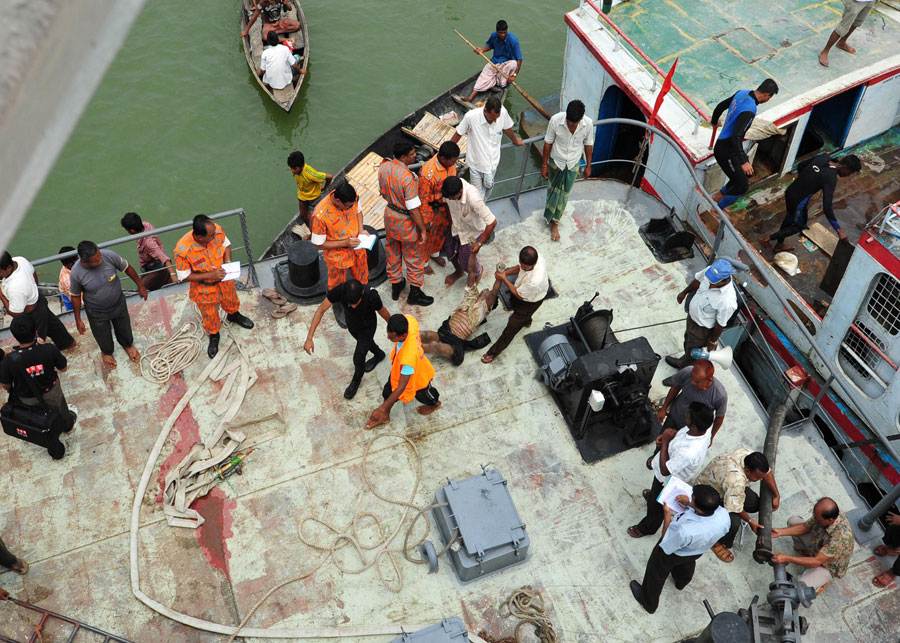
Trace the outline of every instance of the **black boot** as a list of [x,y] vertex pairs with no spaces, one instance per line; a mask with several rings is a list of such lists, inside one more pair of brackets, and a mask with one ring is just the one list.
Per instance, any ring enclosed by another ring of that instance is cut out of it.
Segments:
[[239,312],[239,311],[229,314],[225,317],[228,321],[246,329],[252,329],[254,325],[253,321]]
[[393,300],[396,301],[399,299],[400,295],[406,286],[406,280],[401,278],[401,281],[392,284],[391,289],[391,295]]
[[209,357],[211,358],[215,357],[218,352],[220,336],[218,332],[209,336],[209,343],[207,352]]
[[378,363],[380,363],[386,356],[384,352],[379,350],[379,353],[374,356],[366,361],[364,365],[364,371],[368,373],[374,370]]
[[361,382],[362,376],[358,376],[354,375],[344,392],[345,399],[349,400],[354,398],[357,392]]
[[414,286],[410,286],[410,290],[407,299],[407,303],[412,305],[429,306],[434,302],[434,298],[426,295],[421,289],[420,287]]

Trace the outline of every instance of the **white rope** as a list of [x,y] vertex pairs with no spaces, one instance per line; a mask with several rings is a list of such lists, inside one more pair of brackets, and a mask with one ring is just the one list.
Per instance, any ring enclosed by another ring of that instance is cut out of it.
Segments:
[[[217,623],[198,618],[173,610],[145,594],[140,587],[139,533],[141,508],[157,461],[175,423],[191,399],[217,368],[221,371],[222,363],[231,346],[235,345],[241,356],[241,380],[243,390],[234,400],[220,426],[221,431],[238,410],[248,383],[252,382],[248,356],[245,348],[235,335],[230,332],[217,356],[208,363],[202,372],[177,403],[164,424],[148,457],[135,493],[132,508],[129,545],[131,588],[135,597],[150,608],[168,618],[193,628],[225,635],[264,638],[331,638],[396,635],[424,628],[429,624],[399,624],[376,626],[305,628],[242,628],[246,622],[263,601],[285,584],[314,574],[329,557],[323,556],[312,569],[269,590],[244,619],[240,627]],[[415,488],[419,486],[421,464],[419,460]],[[218,440],[221,433],[217,433],[212,441]],[[403,436],[399,436],[414,447],[411,442]],[[381,497],[373,487],[372,492]],[[391,540],[399,531],[395,530]],[[404,519],[408,510],[404,509]],[[395,504],[401,504],[406,501],[399,501]]]
[[203,347],[199,325],[194,322],[186,322],[181,329],[164,342],[152,345],[143,352],[140,362],[141,373],[144,378],[156,383],[165,383],[175,374],[182,371],[195,361],[202,351]]

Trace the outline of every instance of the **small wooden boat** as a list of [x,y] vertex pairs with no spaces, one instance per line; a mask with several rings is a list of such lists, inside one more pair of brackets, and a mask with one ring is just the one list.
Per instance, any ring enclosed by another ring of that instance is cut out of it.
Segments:
[[[286,111],[290,111],[304,81],[305,74],[295,75],[291,84],[282,89],[273,89],[265,84],[257,73],[264,47],[262,36],[263,19],[260,15],[250,29],[247,36],[242,38],[244,53],[253,76],[267,95]],[[283,4],[291,10],[283,12],[282,17],[299,21],[302,28],[298,31],[279,35],[283,39],[292,40],[294,44],[294,52],[301,55],[300,64],[305,73],[308,65],[310,51],[307,24],[301,5],[297,0],[284,0]],[[245,29],[253,14],[249,0],[243,0],[240,12],[241,34]]]
[[[411,140],[417,149],[417,162],[423,162],[435,154],[441,143],[453,136],[457,122],[468,111],[467,106],[456,99],[457,95],[469,95],[478,76],[477,73],[447,90],[405,117],[381,135],[355,156],[335,175],[331,185],[336,185],[347,179],[356,190],[365,224],[373,227],[377,230],[383,229],[383,215],[385,203],[378,190],[377,174],[382,158],[388,158],[392,155],[393,145],[400,136]],[[308,232],[299,222],[296,213],[266,250],[261,258],[265,259],[284,254],[292,243]],[[480,94],[476,98],[475,107],[482,106],[490,94],[497,95],[503,103],[509,91],[509,86]],[[441,117],[455,111],[457,118],[442,121]],[[462,138],[459,144],[463,155],[466,150],[466,139]]]

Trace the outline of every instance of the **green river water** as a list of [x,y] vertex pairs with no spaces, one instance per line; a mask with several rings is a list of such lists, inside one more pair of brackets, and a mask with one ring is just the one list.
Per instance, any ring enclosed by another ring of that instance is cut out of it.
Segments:
[[[415,108],[481,68],[482,62],[453,32],[454,27],[478,45],[483,44],[498,18],[506,19],[521,42],[525,61],[519,84],[537,99],[559,91],[565,36],[563,13],[577,6],[577,0],[439,2],[434,0],[312,1],[302,3],[309,27],[310,61],[307,79],[290,113],[284,112],[265,96],[253,79],[240,47],[237,0],[195,3],[167,0],[149,0],[77,126],[10,246],[11,252],[33,258],[54,254],[61,245],[76,245],[81,239],[106,240],[123,235],[118,219],[132,209],[157,226],[189,219],[198,212],[212,213],[243,206],[248,214],[253,252],[259,256],[296,210],[295,185],[285,160],[292,149],[303,150],[308,162],[321,171],[335,172],[381,133]],[[506,104],[514,117],[529,105],[514,90]],[[56,268],[42,270],[41,279],[52,281]],[[163,240],[170,251],[176,237],[167,235]],[[134,259],[131,246],[122,253]]]

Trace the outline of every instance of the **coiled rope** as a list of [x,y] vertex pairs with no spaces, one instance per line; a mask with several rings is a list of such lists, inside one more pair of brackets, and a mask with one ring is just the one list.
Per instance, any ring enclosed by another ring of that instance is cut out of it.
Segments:
[[[337,527],[316,516],[306,516],[299,522],[298,533],[301,541],[312,549],[325,553],[311,569],[274,586],[263,595],[245,616],[227,642],[232,643],[260,606],[277,591],[289,584],[310,577],[330,560],[338,570],[345,574],[360,574],[374,566],[383,585],[390,591],[396,593],[401,591],[403,586],[402,573],[397,563],[396,554],[402,552],[408,561],[419,564],[427,563],[427,559],[410,557],[410,553],[427,539],[430,533],[430,523],[426,518],[424,533],[410,545],[410,536],[419,518],[430,510],[447,504],[440,503],[421,508],[413,503],[420,486],[422,475],[422,461],[414,442],[404,435],[391,433],[381,433],[368,442],[361,460],[362,475],[368,492],[386,503],[403,507],[403,512],[392,532],[388,533],[379,517],[368,511],[358,511],[363,492],[357,500],[357,510],[351,519],[342,527]],[[408,498],[393,498],[379,491],[369,478],[368,461],[373,445],[385,438],[398,438],[408,449],[415,473],[415,479]],[[311,522],[322,527],[331,535],[326,542],[315,542],[304,533],[304,526]],[[350,545],[360,560],[359,565],[350,567],[337,557],[336,553],[346,545]],[[361,542],[359,532],[366,522],[373,526],[377,535],[374,542],[368,544]],[[415,515],[406,529],[402,548],[389,547],[401,531],[410,511],[416,511]],[[446,552],[458,538],[458,531],[454,531],[448,544],[437,553],[438,557]],[[395,580],[388,579],[385,575],[385,562],[392,569]]]
[[143,352],[140,362],[141,373],[144,378],[155,383],[165,383],[175,374],[183,370],[193,363],[202,352],[203,348],[199,325],[195,322],[189,321],[184,324],[181,329],[172,335],[164,342],[151,345]]
[[522,643],[523,640],[520,635],[520,629],[524,626],[529,625],[534,627],[534,632],[541,643],[556,643],[558,639],[554,626],[546,614],[542,595],[539,590],[535,590],[530,586],[523,586],[514,591],[511,595],[499,608],[500,615],[505,618],[512,617],[518,620],[512,637],[506,637],[499,639],[492,639],[483,631],[479,632],[479,637],[490,643]]

